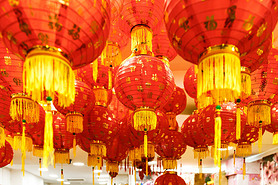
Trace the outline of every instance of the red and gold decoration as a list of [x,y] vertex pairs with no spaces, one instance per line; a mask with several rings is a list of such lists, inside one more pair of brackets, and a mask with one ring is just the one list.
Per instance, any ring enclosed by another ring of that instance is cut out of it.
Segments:
[[159,176],[156,180],[154,184],[157,185],[167,185],[171,184],[180,185],[186,185],[185,181],[181,177],[177,175],[177,172],[171,171],[165,171],[163,175]]
[[196,65],[192,65],[187,71],[185,74],[183,84],[184,82],[184,88],[186,92],[191,98],[196,99],[197,97],[197,75],[198,69]]
[[273,144],[278,144],[278,104],[274,104],[271,108],[271,124],[266,126],[266,130],[272,133],[273,133]]
[[83,130],[83,115],[89,111],[89,109],[91,109],[94,104],[94,95],[89,86],[87,85],[83,82],[76,80],[75,81],[75,102],[68,107],[59,107],[58,103],[56,98],[53,103],[57,110],[61,113],[65,115],[67,124],[67,131],[73,133],[81,133]]
[[[240,61],[240,56],[247,55],[265,42],[270,37],[277,21],[277,2],[267,1],[262,2],[254,0],[250,1],[240,1],[231,3],[227,1],[213,1],[215,0],[204,1],[200,0],[196,1],[184,1],[166,0],[166,11],[164,17],[169,38],[178,54],[186,60],[198,65],[197,97],[198,103],[198,107],[202,108],[212,104],[218,105],[224,102],[233,102],[240,96],[241,90],[241,78],[240,76],[241,66],[248,67],[253,65],[253,63]],[[252,7],[251,11],[249,7]]]
[[54,164],[60,163],[61,164],[68,164],[70,158],[69,151],[73,146],[73,134],[67,131],[67,123],[64,115],[63,115],[59,113],[55,113],[53,117],[53,145],[55,150],[54,153]]
[[6,166],[12,162],[14,153],[13,154],[13,149],[10,144],[6,141],[5,140],[5,145],[1,147],[0,148],[0,168],[4,167]]
[[33,144],[33,156],[39,157],[41,158],[43,157],[43,153],[44,137],[44,129],[42,129],[36,133],[32,134],[31,135],[32,140]]

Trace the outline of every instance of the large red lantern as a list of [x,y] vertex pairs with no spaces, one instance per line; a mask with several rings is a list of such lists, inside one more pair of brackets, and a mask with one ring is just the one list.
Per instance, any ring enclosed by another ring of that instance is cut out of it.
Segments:
[[[23,81],[26,92],[36,101],[45,101],[46,96],[54,97],[54,92],[58,93],[59,100],[58,101],[60,106],[68,106],[74,102],[75,93],[74,82],[74,74],[71,68],[77,68],[89,63],[98,57],[105,45],[106,40],[108,36],[110,26],[109,22],[110,18],[110,1],[34,1],[31,0],[27,1],[2,1],[1,6],[6,10],[1,13],[2,17],[1,21],[2,23],[0,28],[2,32],[5,45],[15,54],[25,59],[23,71]],[[8,18],[3,15],[9,14]]]
[[5,146],[0,147],[0,168],[4,167],[11,163],[11,162],[13,159],[13,150],[10,144],[6,141],[5,144]]
[[83,115],[88,112],[90,108],[91,109],[94,104],[94,95],[89,86],[87,85],[83,82],[76,80],[75,83],[75,103],[68,107],[60,107],[56,99],[54,101],[54,105],[58,111],[66,116],[67,127],[67,131],[73,133],[81,133],[83,130]]
[[196,70],[197,65],[192,65],[187,71],[185,74],[183,84],[184,82],[184,88],[187,94],[192,98],[196,99],[197,97],[197,74],[198,70]]
[[271,124],[266,126],[266,130],[272,133],[273,133],[273,144],[278,144],[278,104],[276,104],[272,106],[271,113]]
[[166,104],[162,107],[162,111],[166,114],[169,124],[169,128],[173,130],[173,129],[177,130],[178,128],[177,122],[176,119],[176,115],[177,115],[183,112],[186,107],[187,99],[186,95],[183,89],[177,86],[176,86],[172,95]]
[[69,152],[70,149],[73,148],[73,138],[74,140],[73,134],[67,131],[67,125],[65,117],[61,114],[60,113],[56,113],[53,117],[53,145],[55,150],[54,153],[54,163],[68,164],[70,159]]
[[185,153],[186,149],[186,142],[184,137],[183,134],[177,131],[169,130],[171,131],[166,131],[156,144],[155,150],[157,154],[161,157],[162,157],[162,162],[164,170],[165,169],[176,169],[177,167],[177,160],[181,158],[181,156]]
[[[209,104],[220,104],[223,102],[233,102],[240,96],[241,88],[241,79],[240,74],[241,66],[248,67],[254,64],[246,61],[240,61],[240,56],[247,55],[265,42],[270,37],[277,21],[277,2],[270,0],[261,2],[256,0],[246,1],[220,1],[212,0],[204,1],[200,0],[194,1],[184,1],[166,0],[166,11],[164,16],[169,38],[178,54],[186,60],[198,65],[198,78],[197,93],[198,105],[201,109]],[[213,101],[207,99],[208,95]]]
[[171,184],[180,185],[186,185],[185,181],[180,177],[177,174],[177,172],[170,171],[166,171],[165,173],[164,171],[164,174],[158,177],[155,182],[154,185],[167,185]]

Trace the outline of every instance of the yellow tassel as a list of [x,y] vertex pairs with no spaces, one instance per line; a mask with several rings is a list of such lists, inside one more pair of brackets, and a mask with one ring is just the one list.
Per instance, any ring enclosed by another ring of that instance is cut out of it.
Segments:
[[252,152],[252,148],[251,144],[247,143],[239,143],[236,149],[236,155],[239,157],[246,157],[250,155],[251,155]]
[[54,159],[56,165],[58,163],[63,164],[69,164],[69,158],[70,160],[69,151],[67,150],[55,150],[54,155]]
[[176,114],[172,112],[167,112],[166,115],[167,119],[169,123],[169,130],[177,130],[178,128],[177,122],[176,119]]
[[250,69],[246,67],[241,66],[241,99],[245,99],[251,95],[251,82]]
[[76,134],[74,134],[73,145],[73,152],[75,158],[76,156]]
[[221,170],[222,172],[221,168],[221,165],[222,159],[220,159],[219,173],[219,185],[221,185],[222,174]]
[[234,149],[233,158],[233,162],[235,168],[235,155],[236,151]]
[[54,97],[54,93],[58,98],[58,105],[62,107],[67,107],[74,103],[75,97],[75,86],[74,82],[75,78],[73,70],[71,68],[70,63],[57,49],[53,48],[46,47],[44,48],[37,48],[29,52],[24,63],[23,72],[23,84],[26,94],[31,95],[32,99],[38,102],[44,101],[45,95],[49,96]]
[[42,158],[43,156],[43,147],[35,146],[33,148],[33,156],[39,157]]
[[111,185],[113,185],[113,178],[111,176]]
[[112,89],[112,65],[111,65],[108,71],[108,89]]
[[99,141],[92,141],[94,142],[90,144],[90,154],[92,155],[105,157],[106,155],[106,148],[105,144]]
[[94,172],[94,167],[92,167],[92,173],[93,179],[92,177],[93,181],[93,185],[95,185],[95,181]]
[[103,88],[95,87],[94,86],[93,92],[95,96],[96,102],[95,100],[95,105],[100,106],[107,107],[108,105],[108,90]]
[[237,99],[237,103],[236,116],[236,140],[239,140],[241,137],[241,113],[239,105],[240,101],[240,99]]
[[261,153],[262,149],[262,123],[260,120],[259,123],[260,121],[259,130],[258,143],[259,153]]
[[150,28],[147,27],[142,25],[140,25],[135,27],[134,27],[131,32],[131,50],[132,50],[134,55],[138,55],[142,54],[153,55],[152,52],[152,40],[153,34]]
[[101,168],[103,165],[103,158],[101,156],[97,156],[89,154],[88,153],[87,164],[89,166]]
[[265,126],[271,124],[271,107],[269,102],[267,101],[261,101],[262,100],[258,101],[252,102],[248,105],[247,114],[247,124],[255,127],[259,127],[259,122],[261,121],[262,126]]
[[13,165],[13,160],[12,158],[10,165],[11,164],[12,167]]
[[52,164],[53,162],[53,150],[54,152],[53,143],[53,116],[51,110],[51,105],[49,101],[48,100],[47,105],[45,108],[46,113],[45,114],[45,121],[44,136],[44,140],[43,157],[43,168],[47,168],[48,166],[48,157],[50,157],[51,161]]
[[177,160],[173,159],[164,159],[163,157],[162,162],[162,164],[164,169],[177,169]]
[[119,45],[116,43],[109,41],[107,41],[107,44],[104,50],[102,51],[101,58],[102,65],[107,66],[113,65],[111,66],[116,67],[120,65],[122,61],[121,51]]
[[5,146],[5,141],[6,139],[5,132],[4,128],[0,126],[0,148]]
[[[15,150],[22,149],[22,139],[23,141],[22,137],[24,136],[20,136],[20,135],[18,136],[14,136],[13,143],[13,149]],[[27,152],[31,152],[32,150],[33,145],[32,140],[31,138],[25,135],[25,149]]]
[[[140,148],[136,148],[129,151],[129,159],[134,165],[136,161],[141,161],[141,155]],[[149,149],[148,151],[150,151]]]
[[[273,135],[273,144],[278,144],[278,132],[274,132]],[[0,132],[1,132],[1,131],[0,130]]]
[[61,169],[61,178],[62,182],[61,180],[61,185],[63,185],[64,178],[63,169]]
[[145,129],[144,134],[144,155],[147,159],[148,157],[148,140],[147,133],[147,129]]
[[25,173],[25,167],[26,151],[26,139],[25,135],[26,127],[25,122],[27,121],[23,120],[22,123],[22,128],[23,126],[22,131],[22,140],[21,147],[22,159],[21,157],[22,163],[22,167],[21,171],[23,172],[23,177]]
[[[207,51],[199,60],[197,79],[197,94],[198,108],[203,108],[209,105],[214,104],[221,104],[224,102],[232,102],[240,96],[241,84],[240,70],[241,70],[239,55],[235,46],[229,45],[221,45],[208,48]],[[208,94],[210,94],[210,98],[208,98]]]
[[106,165],[107,167],[106,166],[106,171],[109,172],[118,173],[119,172],[118,163],[119,162],[107,161]]
[[18,94],[13,94],[12,97],[10,108],[10,115],[13,120],[22,121],[23,119],[26,120],[27,123],[35,123],[39,122],[39,119],[40,111],[38,103],[34,101],[29,97],[27,95],[20,93],[16,93]]
[[246,167],[245,156],[243,159],[243,180],[246,174]]
[[146,178],[148,175],[148,157],[146,157],[146,165],[145,163],[146,167]]
[[133,125],[134,129],[138,131],[144,131],[145,127],[148,131],[154,130],[156,127],[157,122],[157,118],[156,114],[153,110],[147,109],[139,109],[134,112],[134,114],[133,119],[134,117]]
[[202,179],[202,159],[199,159],[198,163],[199,171],[199,178]]
[[194,159],[205,159],[208,155],[209,157],[209,150],[207,146],[202,146],[204,147],[194,148]]
[[[6,137],[6,141],[9,142],[9,144],[12,146],[12,148],[14,149],[14,138],[11,135],[8,135]],[[0,140],[1,140],[1,136],[0,136]],[[0,127],[1,130],[1,127]],[[2,135],[0,134],[0,135]],[[1,132],[1,131],[0,132]]]
[[[40,170],[42,167],[41,158],[39,158],[39,164]],[[40,176],[42,176],[42,171],[41,169],[40,172]]]
[[66,116],[67,127],[67,131],[73,133],[82,133],[83,129],[83,115],[81,113],[75,112],[70,112],[72,113],[68,113]]
[[221,151],[219,150],[221,147],[221,130],[222,132],[221,127],[222,123],[220,115],[220,111],[221,107],[219,105],[216,107],[216,111],[215,126],[215,131],[214,148],[215,146],[214,153],[214,161],[215,165],[218,165],[218,168],[221,164],[220,163],[221,154]]
[[98,59],[97,59],[90,64],[90,65],[93,70],[93,78],[94,82],[96,82],[98,78]]
[[136,185],[136,167],[134,167],[134,173],[135,183]]

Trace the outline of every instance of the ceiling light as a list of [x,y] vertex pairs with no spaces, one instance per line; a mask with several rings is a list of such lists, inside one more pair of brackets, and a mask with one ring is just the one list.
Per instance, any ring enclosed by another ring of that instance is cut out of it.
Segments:
[[48,176],[55,178],[57,178],[59,176],[55,174],[51,174]]
[[64,182],[64,184],[70,184],[70,182]]
[[108,173],[107,175],[102,174],[104,175],[101,175],[97,178],[104,178],[109,177]]
[[107,182],[99,182],[99,184],[107,184]]
[[44,172],[48,171],[48,169],[46,168],[40,168],[37,170]]
[[98,181],[107,181],[107,179],[98,179]]
[[103,171],[101,170],[94,170],[95,173],[101,173]]
[[84,166],[84,163],[80,162],[74,162],[73,165],[76,166]]
[[64,179],[55,179],[60,182],[64,181]]

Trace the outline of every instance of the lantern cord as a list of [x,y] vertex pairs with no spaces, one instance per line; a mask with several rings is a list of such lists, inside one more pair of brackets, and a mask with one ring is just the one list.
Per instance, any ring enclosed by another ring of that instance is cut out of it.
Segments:
[[222,174],[221,169],[221,165],[222,159],[220,159],[219,173],[219,185],[221,185]]
[[202,179],[202,159],[199,159],[199,164],[198,162],[199,170],[199,178]]
[[22,120],[22,137],[21,144],[22,160],[22,167],[23,177],[25,174],[25,167],[26,151],[26,121],[24,120]]
[[135,183],[136,185],[136,166],[134,166],[134,171]]
[[42,172],[41,168],[42,168],[41,158],[39,158],[39,162],[40,172],[40,176],[42,176]]
[[245,178],[246,172],[246,167],[245,156],[243,159],[243,180]]
[[239,140],[241,137],[241,116],[240,107],[239,105],[240,99],[237,99],[237,103],[236,116],[236,140]]
[[95,181],[94,172],[94,167],[92,167],[92,171],[93,179],[93,185],[95,185]]
[[214,148],[215,148],[214,151],[214,160],[216,166],[217,164],[219,168],[221,164],[220,162],[221,154],[221,149],[220,151],[221,145],[221,127],[222,123],[220,115],[220,112],[221,106],[217,105],[219,106],[216,106],[216,110],[215,127],[215,131]]
[[148,139],[147,134],[147,130],[145,127],[144,132],[144,155],[147,159],[148,157]]
[[76,135],[77,134],[73,133],[74,138],[73,139],[73,149],[74,159],[76,156]]
[[146,178],[148,175],[148,158],[146,158]]
[[112,79],[112,65],[110,65],[108,72],[108,89],[112,89],[112,82],[113,84]]
[[64,178],[63,169],[62,167],[61,169],[61,185],[63,185]]
[[236,151],[234,149],[233,158],[233,162],[235,168],[235,155]]
[[6,140],[5,132],[4,128],[0,126],[0,148],[5,146],[5,138]]
[[259,129],[259,133],[258,142],[259,153],[261,153],[262,147],[262,126],[261,122],[263,121],[260,121]]
[[[278,144],[278,132],[274,132],[273,135],[273,144]],[[1,136],[0,135],[0,137],[1,137]]]
[[111,185],[113,185],[113,178],[111,176]]

